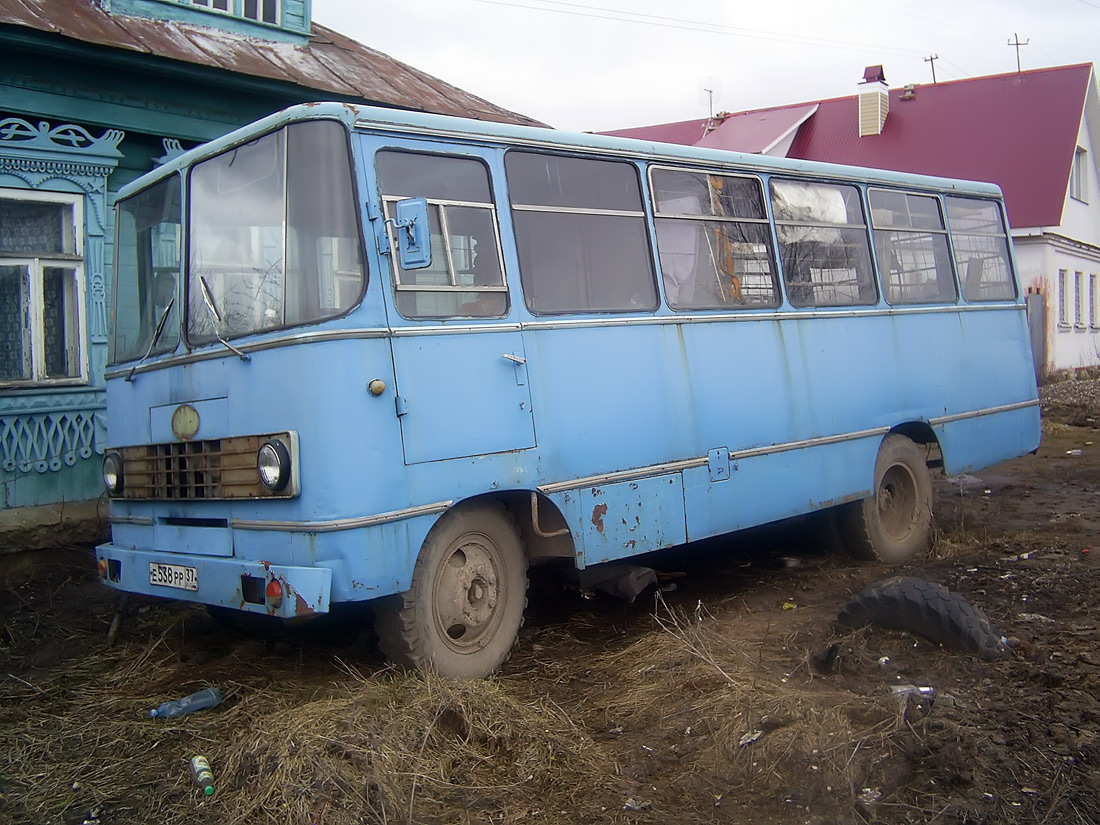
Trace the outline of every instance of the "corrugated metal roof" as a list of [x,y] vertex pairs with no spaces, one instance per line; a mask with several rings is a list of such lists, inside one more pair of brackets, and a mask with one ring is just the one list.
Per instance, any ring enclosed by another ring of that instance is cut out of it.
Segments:
[[1012,227],[1059,226],[1092,70],[1091,64],[1078,65],[941,83],[914,86],[911,99],[903,99],[905,89],[891,89],[889,114],[881,135],[859,138],[857,128],[857,99],[853,97],[821,102],[818,112],[799,130],[788,156],[816,160],[994,182],[1002,186]]
[[[901,88],[890,90],[889,115],[881,135],[859,138],[857,95],[820,101],[816,112],[800,126],[787,157],[991,182],[1003,188],[1012,227],[1059,226],[1085,102],[1093,71],[1090,63],[912,87],[911,95]],[[688,141],[682,124],[666,124],[618,131],[614,134],[701,146],[701,132]],[[793,107],[780,107],[733,115],[731,127],[748,124],[743,116],[786,111]],[[778,128],[783,120],[777,119],[771,123]]]
[[795,106],[725,115],[720,124],[701,139],[697,145],[712,148],[752,153],[765,153],[816,112],[817,104],[806,104]]
[[108,13],[92,0],[0,0],[0,25],[20,26],[79,41],[293,84],[317,92],[361,99],[371,103],[502,122],[542,126],[538,121],[493,104],[318,24],[313,24],[313,34],[305,45],[243,36],[209,26]]

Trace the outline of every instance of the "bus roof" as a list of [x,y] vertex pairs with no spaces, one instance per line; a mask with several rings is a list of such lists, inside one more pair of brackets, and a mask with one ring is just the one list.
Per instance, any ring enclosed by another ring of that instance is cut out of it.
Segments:
[[959,192],[964,194],[1001,197],[1001,189],[994,184],[851,166],[735,152],[636,139],[498,123],[429,113],[333,102],[319,102],[295,105],[187,151],[120,189],[119,197],[124,198],[160,179],[184,169],[202,159],[248,141],[291,122],[321,119],[340,120],[350,129],[377,130],[402,134],[427,135],[482,143],[588,152],[655,161],[717,165],[741,170],[804,175]]

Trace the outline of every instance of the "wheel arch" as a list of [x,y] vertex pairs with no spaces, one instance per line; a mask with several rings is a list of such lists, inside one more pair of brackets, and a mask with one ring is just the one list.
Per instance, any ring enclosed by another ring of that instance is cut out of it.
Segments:
[[566,558],[575,561],[576,556],[574,540],[564,515],[553,500],[536,490],[508,490],[482,493],[454,503],[449,510],[485,501],[496,501],[503,505],[516,523],[529,564],[551,559]]
[[926,421],[917,420],[902,423],[892,428],[886,435],[897,434],[904,436],[919,445],[924,446],[927,450],[926,464],[931,468],[943,468],[943,453],[940,441],[930,424]]

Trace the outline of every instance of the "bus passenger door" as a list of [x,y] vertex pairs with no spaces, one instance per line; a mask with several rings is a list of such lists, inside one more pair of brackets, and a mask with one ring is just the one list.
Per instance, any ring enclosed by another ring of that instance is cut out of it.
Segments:
[[[519,323],[509,320],[511,315],[487,154],[470,147],[441,147],[437,153],[386,148],[376,151],[374,168],[381,196],[385,227],[375,226],[381,249],[388,243],[389,285],[385,290],[396,381],[396,412],[400,421],[406,465],[535,447],[535,437],[525,351]],[[419,220],[428,219],[427,246],[430,256],[402,261],[398,233],[422,234],[423,227],[408,227],[408,216],[399,217],[397,204],[423,198],[428,210],[419,209]]]

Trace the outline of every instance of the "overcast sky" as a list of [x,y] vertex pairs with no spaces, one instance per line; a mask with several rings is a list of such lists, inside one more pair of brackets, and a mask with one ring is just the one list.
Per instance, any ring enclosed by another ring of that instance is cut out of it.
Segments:
[[881,63],[890,87],[931,82],[933,65],[937,81],[1016,71],[1018,50],[1007,44],[1018,36],[1023,69],[1087,62],[1100,63],[1100,0],[767,0],[755,2],[696,0],[407,0],[401,4],[359,0],[312,0],[314,20],[488,100],[565,130],[596,131],[703,117],[708,115],[708,88],[713,91],[713,111],[736,111],[853,94],[866,66]]

